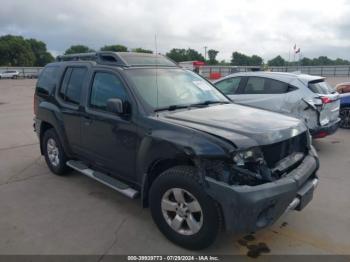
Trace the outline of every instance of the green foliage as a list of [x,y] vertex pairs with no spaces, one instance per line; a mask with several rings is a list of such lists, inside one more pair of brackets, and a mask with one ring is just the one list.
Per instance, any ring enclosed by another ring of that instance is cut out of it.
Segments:
[[122,52],[127,52],[128,50],[126,46],[120,45],[106,45],[99,50],[104,51]]
[[94,50],[89,48],[88,46],[82,45],[72,45],[71,47],[66,50],[64,54],[67,55],[71,54],[84,53],[94,52]]
[[286,61],[279,55],[274,58],[268,61],[268,65],[271,66],[284,66],[286,65]]
[[44,42],[36,40],[37,39],[29,39],[27,40],[26,40],[30,45],[35,57],[35,60],[34,65],[37,66],[44,66],[54,60],[54,58],[47,50],[46,44]]
[[230,62],[229,62],[225,60],[221,60],[219,63],[219,65],[226,66],[230,66],[231,65]]
[[349,65],[350,63],[349,61],[344,59],[338,58],[334,60],[331,59],[326,56],[320,56],[317,58],[310,59],[306,57],[305,57],[301,59],[300,64],[304,66],[311,66],[328,65]]
[[252,55],[250,59],[251,63],[251,65],[255,66],[259,66],[262,65],[263,61],[263,60],[260,56],[254,55]]
[[0,65],[5,66],[33,66],[35,63],[35,56],[33,51],[32,51],[30,43],[21,36],[17,36],[7,35],[0,37]]
[[218,64],[218,60],[217,62],[216,57],[219,52],[219,51],[213,49],[209,49],[207,53],[208,53],[208,59],[209,57],[208,64],[213,65],[214,65]]
[[146,53],[153,54],[153,51],[151,50],[149,50],[141,48],[136,48],[132,49],[132,52],[142,53]]
[[231,61],[231,65],[240,66],[258,66],[262,65],[263,60],[260,56],[254,55],[250,57],[250,56],[237,52],[233,52]]
[[193,49],[180,49],[174,48],[172,49],[165,55],[176,62],[189,61],[204,61],[204,57],[200,53]]

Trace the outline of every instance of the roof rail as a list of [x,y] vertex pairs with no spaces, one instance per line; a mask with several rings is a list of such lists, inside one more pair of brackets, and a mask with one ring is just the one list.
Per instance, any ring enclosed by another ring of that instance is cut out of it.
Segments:
[[68,61],[96,61],[96,63],[101,64],[119,66],[128,66],[126,62],[115,52],[107,51],[103,51],[99,52],[81,53],[58,56],[55,60],[59,62]]
[[106,65],[114,66],[131,67],[154,66],[179,67],[176,63],[170,59],[162,55],[156,54],[139,53],[131,52],[122,52],[102,51],[97,52],[87,53],[81,53],[66,55],[58,56],[56,61],[60,62],[67,61],[94,61],[99,64]]

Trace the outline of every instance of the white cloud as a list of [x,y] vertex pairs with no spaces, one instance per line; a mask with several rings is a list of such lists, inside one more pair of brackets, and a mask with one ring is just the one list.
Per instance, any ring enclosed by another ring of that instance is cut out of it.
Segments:
[[304,56],[311,56],[326,55],[332,57],[340,56],[349,59],[350,35],[348,31],[350,23],[349,11],[350,7],[345,0],[322,1],[310,0],[295,0],[291,1],[265,0],[235,1],[229,0],[99,0],[41,1],[37,0],[13,0],[1,2],[0,17],[0,33],[22,34],[27,37],[36,37],[46,42],[49,49],[58,52],[62,52],[72,44],[83,43],[97,49],[105,44],[124,44],[131,48],[140,47],[154,50],[154,36],[157,32],[159,51],[165,52],[174,47],[185,48],[190,47],[204,53],[204,45],[220,51],[218,58],[229,60],[233,50],[251,54],[258,54],[268,59],[279,54],[288,59],[288,52],[295,43],[301,48]]

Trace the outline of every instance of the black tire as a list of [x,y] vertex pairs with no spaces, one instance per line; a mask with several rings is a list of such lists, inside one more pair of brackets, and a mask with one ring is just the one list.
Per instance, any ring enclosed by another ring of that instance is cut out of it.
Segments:
[[[195,168],[188,166],[176,166],[165,171],[155,180],[151,187],[149,194],[149,200],[152,217],[160,230],[168,239],[178,245],[188,249],[195,250],[203,249],[211,245],[215,240],[221,228],[221,213],[218,204],[211,198],[206,193],[200,183]],[[190,235],[181,234],[176,231],[167,223],[162,211],[161,201],[166,192],[174,188],[179,188],[185,190],[194,196],[199,203],[202,210],[203,218],[201,228],[197,233]]]
[[339,126],[342,128],[346,129],[350,129],[350,107],[342,107],[340,110],[340,116],[341,120]]
[[[49,168],[54,174],[59,175],[66,175],[70,170],[70,168],[65,163],[69,160],[68,159],[64,151],[61,143],[59,139],[57,134],[53,128],[46,130],[43,136],[42,141],[42,147],[46,162]],[[48,146],[48,142],[51,138],[55,141],[58,153],[58,164],[56,165],[53,164],[49,157]]]

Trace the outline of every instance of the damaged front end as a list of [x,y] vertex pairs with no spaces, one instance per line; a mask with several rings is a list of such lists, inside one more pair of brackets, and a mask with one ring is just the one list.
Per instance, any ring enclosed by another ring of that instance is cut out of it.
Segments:
[[245,185],[254,186],[275,181],[285,176],[297,166],[298,166],[307,154],[310,149],[310,140],[308,134],[305,132],[293,138],[273,144],[236,151],[232,154],[231,160],[205,160],[204,162],[206,169],[206,175],[216,180],[224,182],[230,185]]
[[317,155],[310,142],[309,134],[305,132],[290,139],[270,145],[261,146],[233,152],[230,159],[210,160],[203,160],[202,165],[207,183],[207,190],[209,195],[219,202],[222,207],[225,220],[225,225],[227,230],[237,232],[249,232],[258,230],[271,224],[275,221],[288,209],[295,209],[300,210],[312,199],[313,191],[317,181],[316,172],[318,168],[318,162]]

